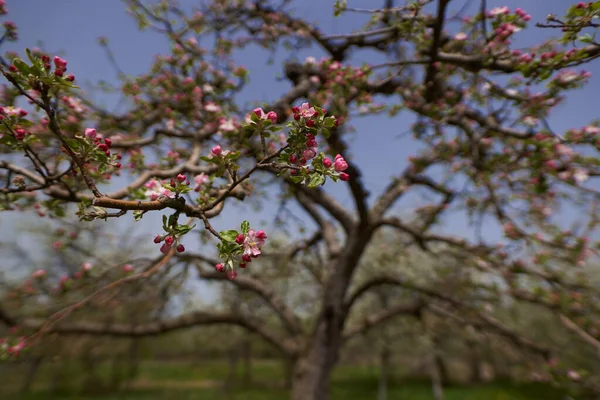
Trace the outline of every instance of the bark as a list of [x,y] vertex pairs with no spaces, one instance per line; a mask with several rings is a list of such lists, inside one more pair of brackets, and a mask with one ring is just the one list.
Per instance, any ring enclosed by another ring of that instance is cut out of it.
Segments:
[[435,400],[443,400],[444,396],[441,373],[438,363],[436,361],[436,357],[434,352],[431,356],[431,362],[430,367],[432,390],[433,396]]
[[388,387],[390,364],[391,352],[387,343],[386,343],[383,348],[380,355],[380,372],[378,385],[378,389],[377,400],[387,400],[388,396]]
[[[350,232],[343,253],[329,261],[333,266],[331,275],[326,280],[321,311],[316,323],[313,335],[306,349],[295,358],[292,379],[292,400],[329,400],[329,395],[331,374],[339,358],[339,353],[344,341],[343,331],[348,311],[345,302],[345,297],[355,269],[373,232],[369,227],[360,226]],[[351,223],[348,221],[349,228]]]
[[43,360],[43,356],[37,356],[31,361],[25,377],[22,384],[20,389],[20,393],[27,393],[30,389],[34,381],[40,366]]
[[[382,347],[380,353],[379,378],[378,387],[377,400],[387,400],[388,396],[388,384],[391,354],[390,343],[390,339],[386,327],[382,327]],[[385,310],[389,307],[389,299],[387,293],[383,287],[378,293],[381,308]]]
[[329,399],[330,379],[332,371],[338,359],[341,342],[341,332],[335,332],[329,329],[328,322],[322,322],[311,349],[307,356],[295,360],[293,369],[292,380],[292,400],[325,400]]
[[243,341],[242,346],[243,368],[243,374],[242,381],[244,386],[248,386],[252,385],[253,378],[252,373],[252,347],[251,349],[252,342],[247,336]]

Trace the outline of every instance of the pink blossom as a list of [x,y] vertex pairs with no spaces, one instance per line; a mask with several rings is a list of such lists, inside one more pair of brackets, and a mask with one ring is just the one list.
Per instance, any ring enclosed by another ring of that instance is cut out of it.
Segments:
[[37,269],[39,270],[34,271],[31,276],[36,279],[40,279],[46,276],[47,275],[47,271],[42,269]]
[[205,110],[209,112],[220,112],[221,110],[221,109],[218,105],[213,102],[207,102],[204,107]]
[[454,36],[454,40],[461,41],[467,40],[468,36],[467,34],[463,32],[459,32]]
[[588,171],[582,168],[576,168],[573,173],[573,178],[577,184],[581,184],[585,182],[589,177],[589,175]]
[[256,232],[250,229],[247,234],[243,244],[244,248],[244,253],[242,254],[253,256],[255,257],[261,254],[260,248],[265,244],[266,235],[263,230]]
[[302,117],[306,118],[310,118],[314,116],[317,113],[313,106],[311,108],[308,102],[305,103],[303,103],[299,109],[299,113]]
[[166,196],[172,198],[174,197],[174,193],[167,189],[163,187],[161,182],[155,179],[152,179],[144,185],[146,189],[145,196],[150,198],[152,201],[156,200],[161,196]]
[[202,173],[200,174],[195,176],[194,179],[196,185],[194,189],[194,191],[198,192],[203,184],[207,182],[209,178],[207,174]]
[[581,378],[581,376],[577,371],[573,370],[568,370],[567,375],[568,378],[573,381],[579,381]]
[[235,124],[235,120],[233,119],[221,119],[220,121],[219,128],[217,128],[221,131],[228,132],[232,132],[236,130],[237,128]]
[[488,14],[490,16],[496,16],[504,14],[508,14],[510,13],[510,9],[508,7],[504,6],[505,7],[496,7],[490,10]]

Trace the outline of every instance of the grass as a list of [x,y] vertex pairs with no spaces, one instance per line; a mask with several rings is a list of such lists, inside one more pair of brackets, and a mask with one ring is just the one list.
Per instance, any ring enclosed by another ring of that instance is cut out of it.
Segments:
[[[102,395],[87,396],[74,394],[50,395],[46,389],[51,375],[48,367],[40,372],[40,376],[32,392],[25,395],[7,394],[3,395],[0,388],[0,399],[21,400],[151,400],[214,400],[286,400],[289,394],[286,390],[277,387],[283,379],[283,368],[280,362],[261,361],[253,363],[253,378],[260,383],[252,387],[235,387],[229,393],[225,393],[220,382],[227,376],[228,368],[225,362],[182,363],[164,362],[145,362],[140,365],[140,376],[130,390]],[[445,390],[445,400],[562,400],[561,393],[547,386],[534,384],[518,385],[506,383],[496,383],[472,387],[453,386]],[[377,379],[376,372],[365,368],[346,366],[339,366],[332,377],[332,400],[373,400],[377,391]],[[392,381],[389,388],[388,400],[432,400],[430,385],[426,382],[410,382]],[[81,376],[77,376],[74,369],[69,368],[69,373],[73,375],[74,386],[80,386]],[[2,388],[10,375],[10,370],[8,374],[3,374]],[[98,375],[107,376],[108,367]],[[13,382],[18,382],[19,377],[16,373]],[[241,378],[241,367],[236,375]]]

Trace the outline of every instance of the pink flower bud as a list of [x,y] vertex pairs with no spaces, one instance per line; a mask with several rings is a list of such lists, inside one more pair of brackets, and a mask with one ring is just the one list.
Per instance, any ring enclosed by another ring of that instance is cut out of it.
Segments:
[[264,110],[263,112],[262,108],[257,108],[253,110],[253,112],[257,117],[262,118],[264,114]]
[[332,161],[330,159],[326,158],[324,159],[323,160],[323,166],[326,168],[330,168],[332,164]]
[[125,273],[131,273],[133,270],[133,266],[131,264],[127,264],[122,267],[122,271]]
[[277,113],[273,111],[270,111],[266,116],[267,119],[271,120],[272,123],[276,123],[277,121]]
[[161,253],[166,254],[170,251],[172,246],[165,241],[165,243],[161,246],[160,251]]
[[174,240],[175,239],[171,236],[167,236],[165,239],[165,243],[169,245],[169,246],[173,244]]
[[161,235],[157,235],[154,239],[154,243],[159,244],[157,243],[161,243],[163,239],[162,239]]
[[235,279],[237,277],[238,273],[234,270],[231,270],[227,272],[227,277],[231,280]]
[[215,265],[215,269],[220,272],[223,272],[224,270],[224,265],[220,263]]
[[211,151],[212,151],[212,154],[218,157],[219,156],[222,154],[222,149],[220,145],[217,145],[213,147]]
[[176,177],[179,182],[184,182],[186,180],[186,176],[182,174],[178,174],[177,177]]
[[345,171],[348,167],[348,165],[341,155],[338,159],[337,155],[334,164],[334,169],[336,172],[340,172]]
[[176,249],[178,251],[176,252],[182,253],[186,250],[185,249],[184,245],[180,244],[181,245],[178,245]]
[[238,234],[235,239],[236,243],[241,244],[245,243],[244,242],[245,236],[242,234]]
[[96,137],[97,133],[96,129],[92,128],[86,128],[84,132],[85,136],[91,139],[97,138]]
[[340,180],[345,181],[349,181],[350,177],[347,173],[341,172],[339,175]]
[[53,59],[56,68],[65,69],[66,69],[67,63],[68,62],[64,60],[57,56],[56,55]]
[[263,240],[267,239],[267,236],[264,230],[259,230],[258,232],[257,230],[255,237],[259,239]]

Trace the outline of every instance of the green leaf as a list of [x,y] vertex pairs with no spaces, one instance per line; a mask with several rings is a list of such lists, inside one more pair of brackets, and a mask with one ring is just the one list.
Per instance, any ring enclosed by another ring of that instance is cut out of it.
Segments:
[[310,179],[308,186],[309,188],[313,188],[324,184],[325,182],[325,178],[323,175],[317,174],[313,174]]
[[235,238],[237,237],[238,233],[236,230],[227,230],[225,231],[221,231],[220,234],[223,240],[230,242],[235,242]]
[[329,130],[327,128],[323,127],[322,130],[323,136],[327,139],[329,138],[331,134]]
[[241,226],[241,230],[244,235],[246,235],[248,232],[250,228],[250,223],[246,220],[242,222]]
[[176,232],[181,235],[184,235],[190,232],[196,225],[188,226],[190,225],[178,225],[176,229]]
[[144,214],[144,211],[140,210],[135,210],[133,213],[135,223],[141,220]]
[[200,159],[206,162],[208,162],[218,164],[219,160],[215,157],[210,158],[205,156],[201,156]]
[[31,72],[30,67],[22,60],[18,58],[15,58],[13,61],[13,65],[21,72],[25,74],[30,74]]
[[334,126],[335,124],[336,118],[334,117],[327,117],[326,119],[325,117],[324,123],[325,127],[330,128]]

